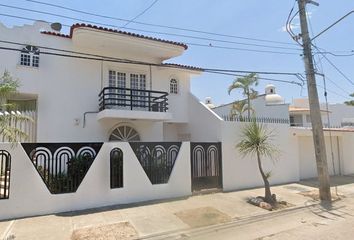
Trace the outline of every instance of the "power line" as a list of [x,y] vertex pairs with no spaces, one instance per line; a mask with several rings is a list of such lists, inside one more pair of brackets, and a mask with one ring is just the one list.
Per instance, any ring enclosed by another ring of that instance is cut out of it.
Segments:
[[264,53],[278,54],[289,55],[300,55],[300,53],[285,52],[279,51],[260,50],[253,49],[239,48],[216,45],[209,44],[203,44],[186,42],[187,45],[195,46],[200,47],[214,48],[230,50],[234,50],[251,52]]
[[[320,67],[321,68],[320,70],[322,74],[320,75],[323,77],[325,92],[324,94],[327,102],[327,94],[326,83],[326,79],[327,79],[335,86],[339,89],[345,92],[349,95],[351,94],[345,90],[345,89],[340,86],[334,81],[333,81],[325,75],[324,70],[324,69],[321,58],[317,56],[319,64],[319,66],[317,63],[314,56],[314,63],[317,69]],[[314,33],[311,19],[309,18],[308,20],[312,35],[313,37],[313,32]],[[313,44],[316,45],[316,40],[313,38]]]
[[302,45],[298,40],[300,39],[296,35],[292,30],[291,25],[292,27],[292,22],[296,16],[300,11],[299,9],[293,16],[291,16],[294,10],[297,0],[295,0],[293,5],[289,13],[286,23],[285,27],[287,32],[290,36],[296,43],[302,47]]
[[314,54],[327,54],[331,55],[335,57],[349,57],[354,56],[354,50],[350,50],[352,51],[340,51],[343,52],[352,52],[349,54],[337,54],[329,51],[321,52],[317,52]]
[[[299,75],[299,73],[283,72],[277,72],[261,71],[246,71],[236,70],[228,69],[224,69],[221,71],[228,72],[245,73],[251,73],[262,74],[279,75]],[[204,70],[215,71],[220,71],[219,69],[209,68],[204,68]]]
[[205,31],[193,29],[177,27],[165,25],[148,23],[144,22],[137,21],[133,21],[126,19],[103,15],[91,12],[89,12],[72,8],[67,7],[60,5],[50,3],[34,0],[26,0],[26,1],[49,6],[62,9],[93,16],[108,19],[129,22],[136,24],[147,26],[163,28],[177,30],[204,34],[231,38],[240,39],[252,41],[264,42],[280,44],[289,45],[297,45],[292,43],[287,42],[275,41],[266,39],[254,38],[225,34]]
[[[335,69],[336,69],[337,72],[344,77],[347,81],[353,85],[354,85],[354,82],[341,71],[333,62],[329,60],[327,56],[324,54],[322,54],[320,53],[327,62]],[[312,44],[315,48],[319,51],[319,49],[316,45]]]
[[[35,46],[39,48],[43,49],[61,52],[92,57],[100,58],[101,60],[104,59],[109,59],[118,61],[124,63],[132,63],[137,64],[152,65],[163,67],[167,67],[166,64],[159,64],[139,61],[114,57],[88,53],[84,52],[72,51],[63,49],[44,46],[38,45]],[[285,72],[263,71],[243,70],[231,69],[209,68],[199,68],[204,71],[209,70],[207,71],[224,72],[251,73],[277,75],[287,75],[298,76],[301,74],[297,73]],[[16,45],[25,47],[28,44],[18,42],[3,40],[0,39],[0,43]]]
[[125,27],[135,20],[141,16],[154,6],[158,1],[159,0],[156,0],[154,1],[145,9],[140,13],[133,18],[124,25],[121,27],[123,28]]
[[[294,81],[291,81],[279,79],[270,78],[258,77],[258,79],[262,80],[278,82],[284,83],[297,85],[301,87],[303,86],[302,84]],[[246,75],[237,74],[233,73],[226,72],[216,71],[205,70],[205,72],[210,73],[222,75],[232,76],[237,77],[245,77]]]
[[[233,50],[252,52],[265,53],[279,54],[288,55],[299,55],[296,53],[287,52],[275,51],[261,50],[242,48],[227,47],[225,46],[214,45],[208,44],[210,45],[205,44],[193,43],[185,43],[192,46],[193,46],[222,49]],[[33,21],[37,21],[37,19],[30,18],[5,14],[0,13],[0,16],[2,16],[20,19],[25,20]],[[92,29],[88,28],[85,30],[96,32],[101,32],[100,30]],[[110,34],[114,35],[117,33],[106,32],[106,34]],[[69,25],[62,24],[62,25],[68,27],[72,27]]]
[[[182,34],[173,33],[169,33],[157,31],[153,31],[133,28],[124,28],[130,30],[156,34],[163,35],[167,35],[171,36],[187,38],[200,40],[207,41],[227,43],[231,44],[240,45],[259,47],[264,48],[281,49],[294,50],[298,51],[301,50],[297,48],[285,47],[275,46],[260,44],[247,43],[218,39],[203,37],[194,36]],[[89,20],[74,17],[48,12],[25,8],[14,6],[2,4],[0,4],[0,6],[29,12],[33,12],[46,15],[53,16],[76,21],[85,22],[97,25],[105,26],[119,29],[120,27],[116,25],[105,23]],[[8,16],[17,17],[13,15],[3,14]],[[202,45],[204,44],[200,44],[200,46]],[[220,48],[220,45],[219,47],[216,48]]]
[[341,97],[347,100],[348,99],[350,99],[348,97],[338,93],[339,92],[334,92],[336,91],[326,89],[322,86],[317,84],[316,86],[324,90],[327,90],[328,92],[332,92],[331,93]]
[[[98,55],[91,54],[65,50],[46,47],[40,46],[36,46],[42,49],[52,50],[57,51],[62,51],[68,53],[73,53],[71,54],[67,54],[51,52],[41,51],[40,54],[57,56],[88,60],[113,62],[127,64],[141,65],[161,67],[170,68],[175,68],[179,69],[181,67],[171,65],[151,63],[147,62],[136,61],[125,59],[118,59],[110,57]],[[286,83],[290,83],[295,84],[301,86],[301,84],[297,82],[293,81],[289,81],[271,78],[260,77],[260,79],[265,80],[281,82]],[[233,74],[229,73],[229,74],[221,72],[224,69],[215,69],[218,71],[212,72],[214,71],[204,71],[211,73],[227,75],[238,76],[245,76],[238,74]],[[20,52],[23,50],[21,49],[5,47],[0,47],[1,50],[15,51]],[[19,43],[0,40],[0,42],[8,44],[12,44],[26,46],[26,44],[21,44]],[[236,69],[232,71],[237,71]],[[248,72],[250,73],[254,71]],[[246,72],[247,71],[241,71]]]

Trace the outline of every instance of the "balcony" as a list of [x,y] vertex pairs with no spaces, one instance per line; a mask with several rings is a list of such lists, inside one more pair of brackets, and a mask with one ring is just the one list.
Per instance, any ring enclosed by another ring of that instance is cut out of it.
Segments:
[[168,120],[172,118],[172,114],[168,112],[168,98],[167,100],[168,93],[160,91],[144,90],[124,88],[112,87],[106,87],[99,93],[99,110],[98,119],[111,118],[133,119],[162,120]]

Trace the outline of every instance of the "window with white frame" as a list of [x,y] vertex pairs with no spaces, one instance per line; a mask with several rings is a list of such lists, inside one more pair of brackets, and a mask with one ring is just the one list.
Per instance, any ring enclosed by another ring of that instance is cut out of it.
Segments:
[[170,93],[173,94],[178,94],[178,83],[177,79],[173,78],[170,80]]
[[[128,106],[125,99],[129,99],[130,94],[132,94],[131,101],[135,107],[142,107],[146,106],[146,91],[133,91],[136,90],[146,90],[146,74],[133,73],[129,72],[120,72],[112,70],[109,70],[108,75],[108,81],[109,87],[113,88],[109,90],[112,94],[112,97],[119,98],[118,100],[111,100],[111,103],[115,104],[119,104],[121,106]],[[130,88],[131,90],[127,89]]]
[[21,50],[20,61],[20,65],[25,66],[34,67],[38,68],[39,66],[39,56],[40,52],[38,48],[34,46],[28,45]]

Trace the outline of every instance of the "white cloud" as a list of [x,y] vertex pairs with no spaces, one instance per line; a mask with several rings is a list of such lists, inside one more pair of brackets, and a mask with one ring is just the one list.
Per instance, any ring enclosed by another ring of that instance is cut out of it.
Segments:
[[[290,24],[288,24],[288,26],[291,30],[295,30],[300,28],[300,24],[299,15],[298,15],[294,17],[292,23]],[[306,13],[308,18],[311,19],[312,17],[312,13],[311,11],[307,11]],[[280,31],[286,32],[287,28],[286,28],[287,26],[285,25],[281,27]]]
[[[295,30],[300,28],[300,24],[298,23],[294,23],[296,24],[289,24],[288,26],[291,30]],[[286,29],[286,25],[282,27],[281,27],[280,31],[286,32],[287,28]]]

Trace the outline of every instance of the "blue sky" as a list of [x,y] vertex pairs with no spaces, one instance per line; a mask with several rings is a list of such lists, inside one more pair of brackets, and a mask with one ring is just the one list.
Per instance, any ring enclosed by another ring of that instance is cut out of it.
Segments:
[[[295,43],[283,29],[290,10],[295,0],[269,0],[265,1],[255,0],[192,0],[159,0],[151,9],[137,19],[137,21],[199,30],[238,36],[263,39],[288,43]],[[303,73],[304,68],[302,59],[298,50],[265,48],[228,43],[159,34],[142,34],[183,42],[226,47],[276,51],[295,53],[291,55],[283,54],[261,53],[209,47],[190,46],[183,56],[169,60],[172,62],[209,68],[216,68],[261,71],[290,72]],[[151,4],[154,0],[102,0],[98,1],[72,0],[39,0],[72,8],[120,18],[129,19],[133,18]],[[353,57],[335,57],[331,55],[325,55],[350,79],[347,80],[324,59],[322,59],[324,72],[327,76],[328,96],[330,102],[342,102],[348,99],[348,93],[354,92],[354,86],[348,80],[354,80]],[[192,79],[192,92],[200,99],[211,96],[215,104],[226,103],[242,97],[240,93],[236,91],[229,96],[227,92],[227,88],[233,80],[233,76],[227,76],[204,73],[203,75]],[[353,27],[354,19],[354,13],[316,40],[316,45],[328,51],[341,54],[347,54],[354,49],[354,31]],[[313,31],[317,33],[354,8],[354,1],[342,0],[337,1],[319,0],[319,7],[309,5],[308,10]],[[71,12],[22,0],[1,0],[0,4],[5,4],[51,12],[119,26],[124,26],[125,22],[100,18]],[[131,28],[177,34],[181,34],[250,44],[262,44],[279,47],[300,48],[295,45],[261,42],[201,34],[154,27],[149,27],[131,23],[126,27]],[[7,8],[0,6],[0,13],[17,15],[54,22],[59,22],[70,25],[77,21]],[[307,96],[307,89],[294,85],[273,82],[277,87],[277,91],[289,102],[294,98]],[[30,23],[28,21],[0,16],[0,21],[9,26]],[[296,78],[289,76],[263,76],[292,81]],[[263,92],[264,86],[272,81],[261,80],[257,90]],[[294,18],[294,32],[298,33],[299,18]],[[323,89],[319,88],[319,94],[323,102]],[[317,78],[318,85],[323,85],[323,79]],[[63,31],[69,30],[65,27]]]

